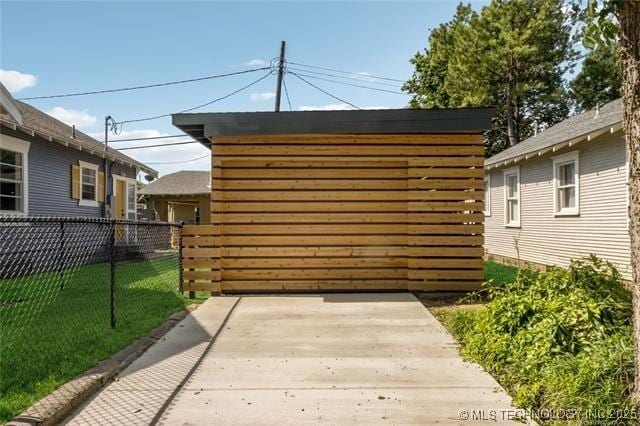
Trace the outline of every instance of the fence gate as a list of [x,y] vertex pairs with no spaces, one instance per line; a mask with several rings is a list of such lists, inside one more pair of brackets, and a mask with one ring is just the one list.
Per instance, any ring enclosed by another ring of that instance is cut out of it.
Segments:
[[183,246],[185,290],[236,291],[373,290],[392,289],[415,290],[466,290],[478,288],[482,280],[483,206],[484,189],[482,135],[363,135],[299,135],[217,136],[212,146],[212,225],[184,226]]

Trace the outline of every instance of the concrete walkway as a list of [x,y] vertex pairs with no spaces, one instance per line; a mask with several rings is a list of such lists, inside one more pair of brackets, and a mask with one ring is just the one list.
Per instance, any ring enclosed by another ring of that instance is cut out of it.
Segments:
[[308,423],[357,424],[475,424],[466,415],[489,419],[494,415],[499,423],[513,411],[510,400],[493,378],[476,365],[464,362],[458,354],[454,340],[412,294],[337,294],[290,296],[255,296],[211,298],[122,373],[120,377],[80,409],[68,420],[70,424],[143,424],[155,423],[171,425],[226,424],[301,424]]

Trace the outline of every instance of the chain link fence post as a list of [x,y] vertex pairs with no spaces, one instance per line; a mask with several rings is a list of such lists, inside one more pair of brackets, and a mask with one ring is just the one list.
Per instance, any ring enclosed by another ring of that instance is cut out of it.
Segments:
[[58,262],[60,282],[60,288],[64,290],[64,246],[65,230],[64,228],[65,222],[61,221],[59,226],[60,230],[59,262]]
[[112,218],[111,222],[110,235],[109,253],[110,271],[110,318],[111,328],[115,328],[116,326],[115,306],[116,266],[116,220]]

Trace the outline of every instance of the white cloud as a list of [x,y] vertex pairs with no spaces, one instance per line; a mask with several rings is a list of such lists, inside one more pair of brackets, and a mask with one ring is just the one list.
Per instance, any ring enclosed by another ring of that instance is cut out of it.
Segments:
[[244,63],[244,65],[249,66],[263,66],[267,64],[267,61],[258,58],[254,58]]
[[[300,106],[297,110],[304,111],[329,111],[354,110],[357,108],[354,108],[349,105],[344,103],[338,104],[331,104],[316,106]],[[364,106],[359,109],[368,110],[389,109],[389,107],[383,106]]]
[[63,122],[69,125],[75,125],[78,127],[86,127],[94,125],[97,121],[96,116],[91,115],[86,111],[75,110],[57,106],[45,112],[46,113]]
[[356,74],[363,77],[366,80],[370,82],[376,82],[377,80],[376,78],[372,77],[370,73],[366,72],[362,71],[364,72],[358,72],[354,73]]
[[[169,136],[169,134],[158,131],[154,129],[145,129],[141,130],[133,130],[129,131],[125,130],[122,131],[116,135],[109,133],[109,140],[129,139],[134,138],[146,138],[164,136]],[[92,132],[94,133],[89,133],[89,135],[99,140],[104,140],[104,132]]]
[[8,70],[4,70],[0,69],[0,82],[7,88],[9,92],[16,93],[23,89],[37,85],[37,76],[30,74],[22,73],[18,71]]
[[[161,146],[149,148],[126,150],[120,152],[159,171],[160,176],[182,170],[210,170],[210,151],[199,143],[189,143],[191,144]],[[112,142],[122,139],[143,138],[167,136],[171,134],[152,129],[142,129],[138,130],[124,130],[118,135],[109,134],[109,140]],[[179,142],[192,142],[188,136],[179,138],[156,139],[114,143],[111,147],[116,149],[135,146],[161,145]],[[101,141],[105,135],[100,132],[94,132],[89,135]],[[181,162],[193,159],[207,155],[198,161]],[[172,163],[176,164],[152,164],[155,163]]]
[[311,105],[298,107],[298,110],[303,111],[321,111],[344,110],[350,110],[354,109],[354,108],[344,103],[339,104],[331,104],[316,106]]
[[260,93],[251,93],[249,98],[253,101],[262,101],[271,100],[275,98],[275,93],[273,92],[264,92]]

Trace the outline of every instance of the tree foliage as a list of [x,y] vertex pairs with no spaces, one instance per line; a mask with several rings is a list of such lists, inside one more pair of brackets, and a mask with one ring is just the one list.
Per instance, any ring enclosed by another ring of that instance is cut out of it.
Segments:
[[582,111],[587,110],[599,105],[607,103],[621,97],[621,79],[619,61],[619,55],[617,44],[605,44],[607,45],[596,46],[588,53],[583,62],[581,72],[570,82],[570,93],[576,105],[576,111]]
[[431,31],[428,40],[429,47],[422,52],[417,52],[410,61],[414,67],[414,71],[410,80],[404,85],[403,90],[415,94],[409,103],[412,108],[446,108],[455,106],[450,101],[450,96],[445,87],[447,78],[449,62],[452,55],[455,41],[459,32],[469,25],[470,19],[474,13],[470,6],[460,3],[457,7],[455,15],[451,21],[440,25]]
[[571,43],[571,23],[564,13],[562,0],[494,0],[477,13],[469,6],[459,5],[453,20],[434,29],[429,36],[429,48],[416,54],[412,60],[416,70],[404,89],[414,95],[410,106],[429,108],[437,107],[496,106],[497,114],[493,128],[487,137],[487,155],[492,154],[517,143],[534,133],[536,127],[547,127],[565,119],[569,112],[569,102],[562,77],[575,55]]

